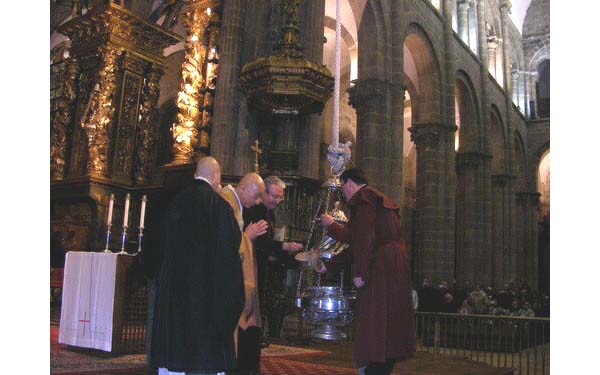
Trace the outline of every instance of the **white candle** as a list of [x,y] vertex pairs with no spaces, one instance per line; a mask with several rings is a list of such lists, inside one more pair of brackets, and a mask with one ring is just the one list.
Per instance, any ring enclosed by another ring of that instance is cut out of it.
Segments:
[[143,195],[141,207],[140,220],[140,228],[143,229],[144,227],[145,215],[145,211],[147,199],[146,195]]
[[112,224],[112,220],[114,201],[114,194],[111,194],[109,204],[108,214],[107,225],[111,225]]
[[128,215],[130,200],[130,194],[128,193],[126,197],[124,213],[123,226],[127,226],[128,222]]

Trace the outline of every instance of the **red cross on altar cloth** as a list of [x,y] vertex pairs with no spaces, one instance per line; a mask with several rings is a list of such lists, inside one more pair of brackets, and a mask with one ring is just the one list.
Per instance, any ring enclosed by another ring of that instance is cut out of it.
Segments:
[[113,314],[116,270],[118,253],[73,252],[67,252],[65,264],[60,326],[58,342],[69,345],[111,351],[112,345]]

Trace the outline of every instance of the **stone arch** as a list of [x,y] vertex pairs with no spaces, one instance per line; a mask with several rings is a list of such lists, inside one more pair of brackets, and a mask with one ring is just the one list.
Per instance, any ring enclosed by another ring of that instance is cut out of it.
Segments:
[[473,84],[466,72],[459,70],[456,72],[455,95],[457,103],[456,109],[457,115],[457,122],[459,138],[459,143],[458,152],[476,152],[481,150],[481,137],[479,108]]
[[377,1],[369,0],[364,9],[358,31],[358,76],[362,79],[374,78],[385,79],[385,67],[386,56],[391,49],[389,48],[387,34],[385,30],[385,23]]
[[410,73],[405,70],[405,73],[411,78],[418,93],[416,102],[418,106],[413,106],[413,123],[431,123],[440,121],[442,97],[441,88],[441,76],[440,72],[439,61],[435,53],[431,39],[423,28],[418,23],[412,23],[407,26],[406,35],[404,42],[404,49],[408,54],[405,53],[405,68],[406,70],[408,58],[413,60],[416,71],[415,77],[410,77]]

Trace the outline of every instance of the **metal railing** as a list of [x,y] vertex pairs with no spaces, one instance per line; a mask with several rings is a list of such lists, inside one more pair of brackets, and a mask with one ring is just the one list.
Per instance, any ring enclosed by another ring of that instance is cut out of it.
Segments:
[[490,364],[497,367],[514,369],[514,375],[544,375],[550,373],[550,318],[532,318],[505,316],[473,315],[465,315],[441,313],[417,312],[416,319],[417,350],[430,352],[438,354],[456,356]]

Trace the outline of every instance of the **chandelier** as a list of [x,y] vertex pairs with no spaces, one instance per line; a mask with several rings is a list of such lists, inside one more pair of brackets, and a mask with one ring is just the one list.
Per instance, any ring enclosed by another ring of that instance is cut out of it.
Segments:
[[250,108],[256,110],[274,114],[295,115],[306,115],[322,112],[325,103],[331,95],[334,84],[333,74],[324,65],[305,59],[303,49],[298,42],[299,29],[297,27],[297,8],[302,0],[283,0],[285,15],[285,24],[282,28],[283,35],[282,40],[275,45],[272,54],[266,57],[259,58],[243,66],[240,77],[240,85]]

